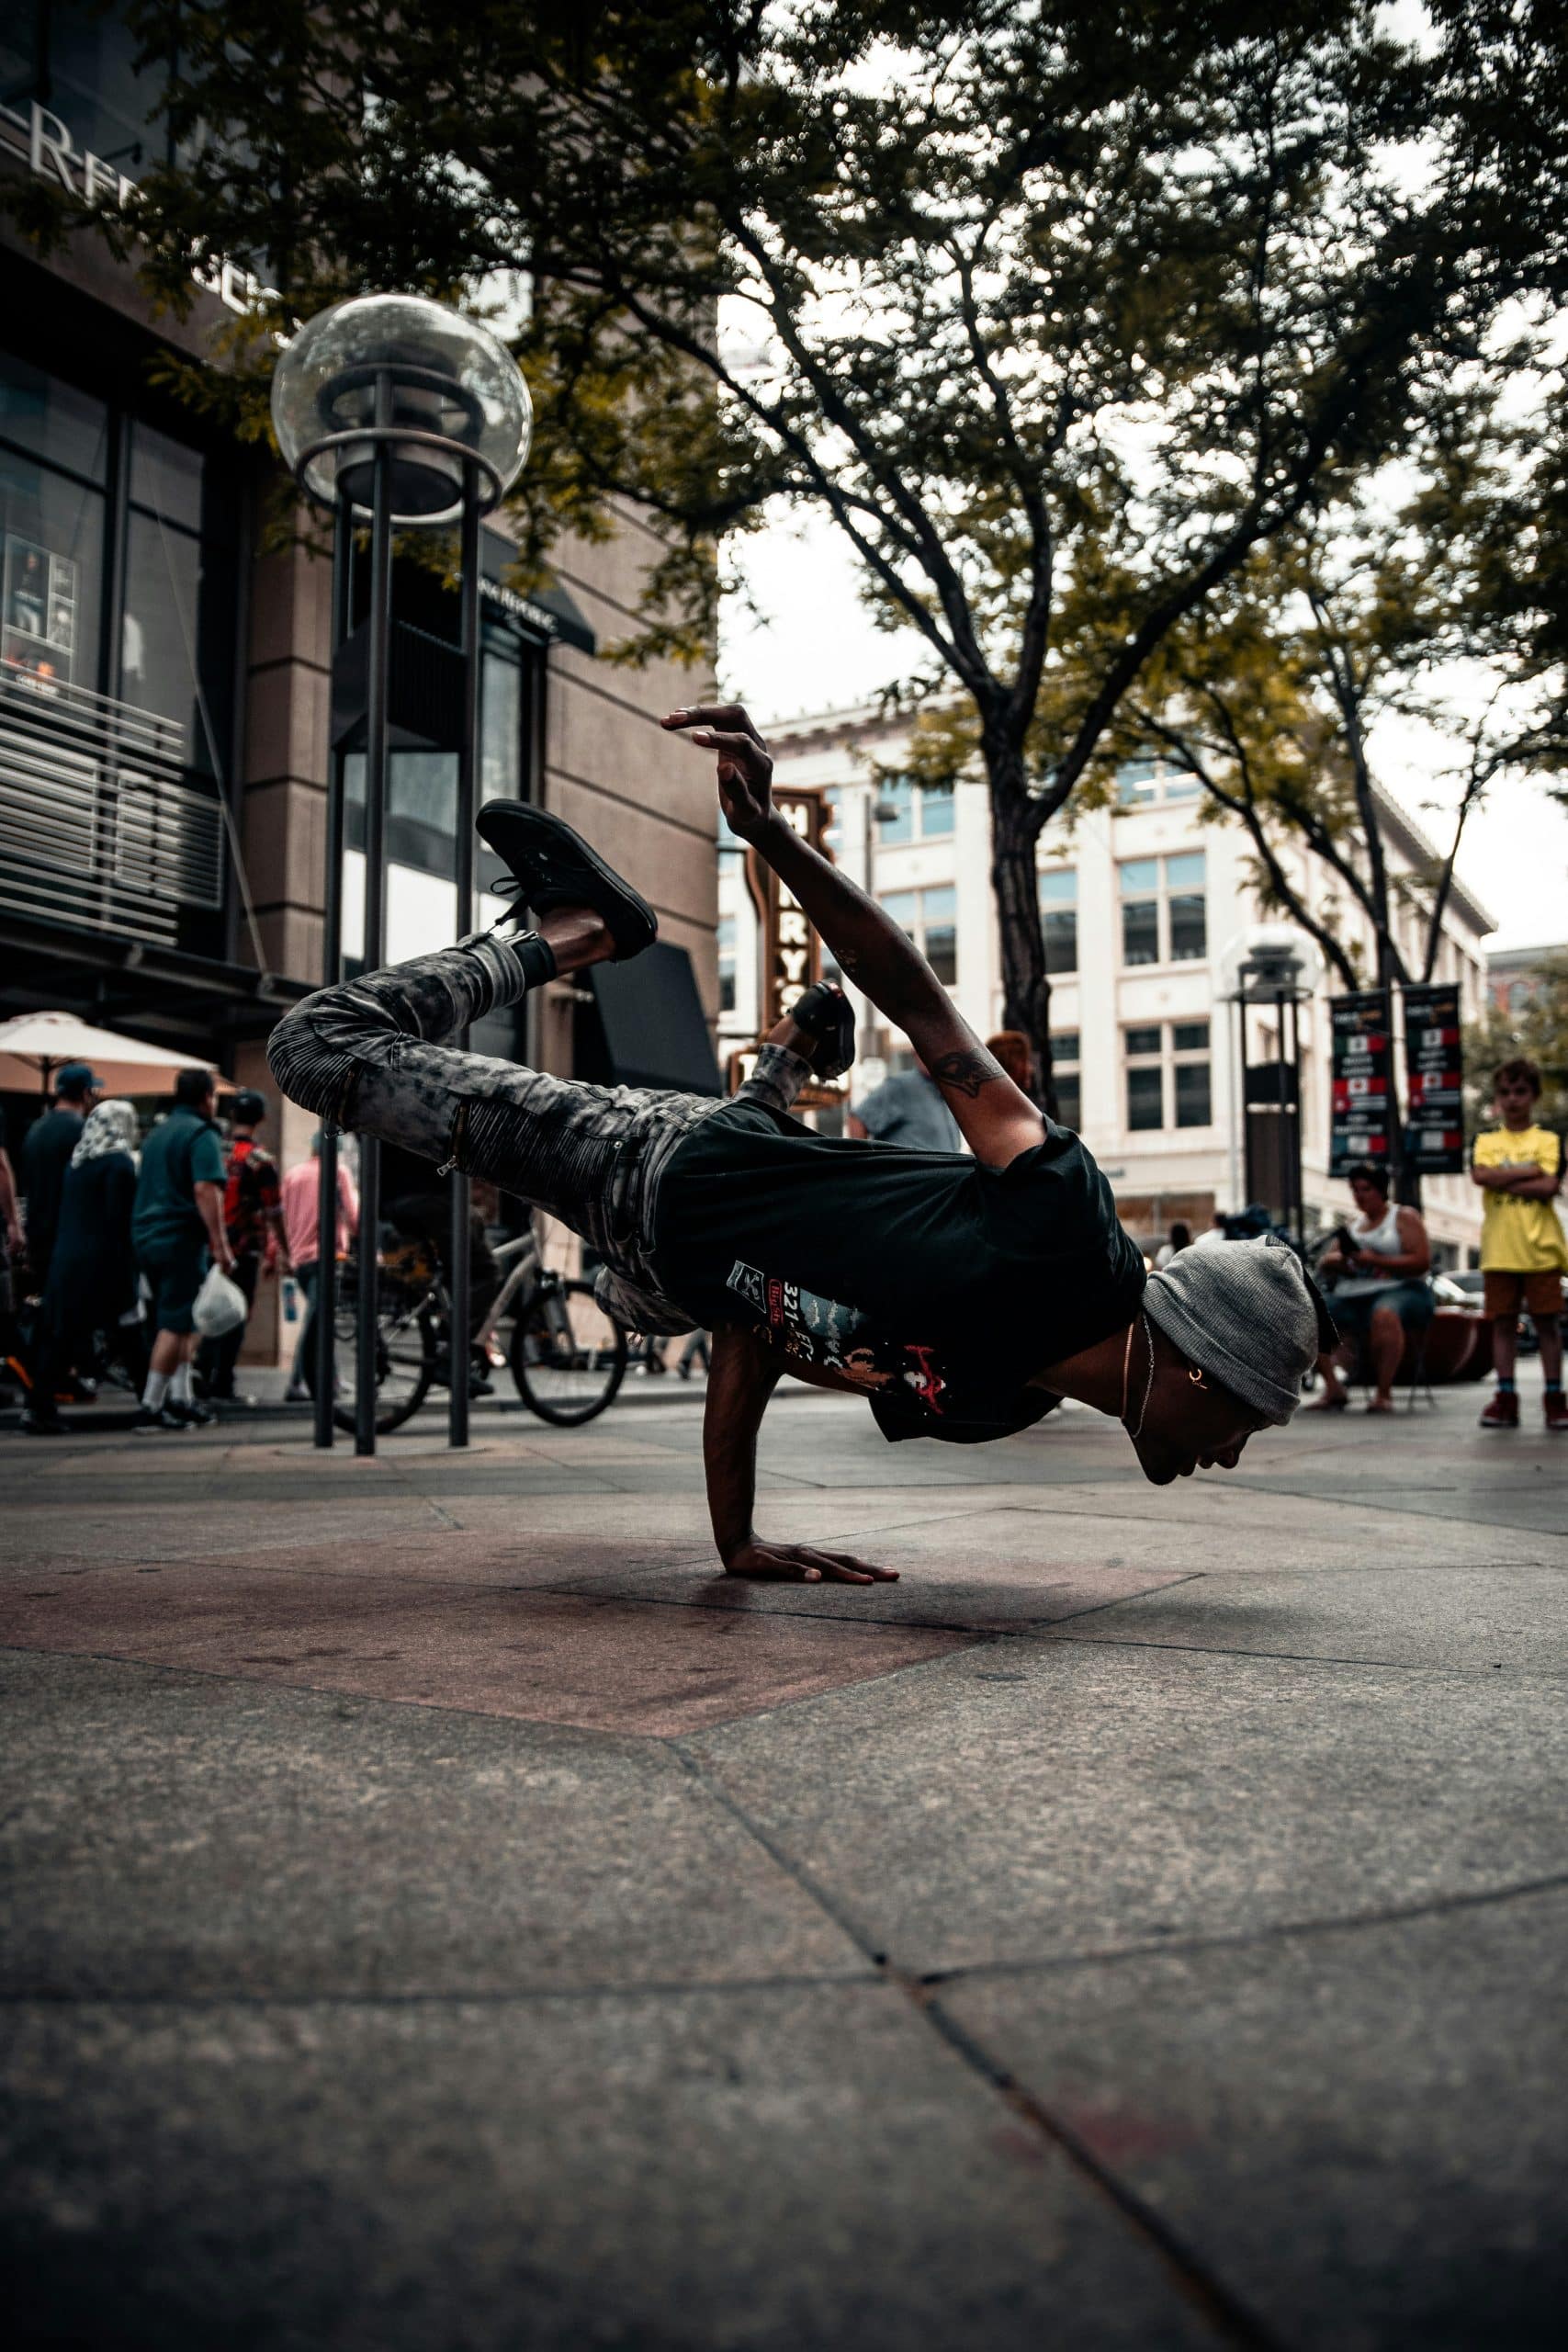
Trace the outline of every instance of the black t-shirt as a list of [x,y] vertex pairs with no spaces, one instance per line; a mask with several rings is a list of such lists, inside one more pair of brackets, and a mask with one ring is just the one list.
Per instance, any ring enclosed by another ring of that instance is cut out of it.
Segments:
[[1046,1139],[998,1171],[967,1156],[818,1136],[795,1120],[755,1104],[735,1104],[696,1126],[671,1160],[660,1187],[653,1253],[661,1288],[700,1325],[758,1327],[787,1358],[846,1374],[864,1389],[880,1429],[890,1439],[926,1435],[965,1443],[1003,1436],[1038,1421],[1058,1400],[1026,1385],[1030,1376],[1130,1321],[1146,1280],[1141,1254],[1119,1226],[1110,1188],[1077,1136],[1048,1123]]
[[21,1159],[22,1190],[27,1201],[29,1253],[40,1282],[45,1275],[59,1222],[66,1172],[85,1124],[82,1113],[57,1105],[36,1120],[24,1137]]

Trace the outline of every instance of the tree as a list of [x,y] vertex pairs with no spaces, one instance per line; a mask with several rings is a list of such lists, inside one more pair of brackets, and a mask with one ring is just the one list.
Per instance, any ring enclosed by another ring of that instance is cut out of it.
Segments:
[[[1505,394],[1516,384],[1520,355],[1509,354],[1424,400],[1396,462],[1342,489],[1326,512],[1314,500],[1287,532],[1253,555],[1213,598],[1170,636],[1119,712],[1100,763],[1157,742],[1199,777],[1215,813],[1244,826],[1255,845],[1260,895],[1309,932],[1345,987],[1431,978],[1466,828],[1493,785],[1505,776],[1560,770],[1568,751],[1562,718],[1562,666],[1534,583],[1541,550],[1529,527],[1528,462],[1537,436],[1503,419]],[[1426,867],[1392,872],[1385,842],[1391,804],[1376,785],[1374,744],[1379,726],[1393,717],[1420,723],[1445,752],[1458,797],[1444,851]],[[1337,885],[1337,906],[1319,907],[1284,852],[1292,843],[1308,851]],[[1363,918],[1374,939],[1374,967],[1364,973],[1342,918],[1352,911]]]
[[1548,956],[1530,978],[1529,992],[1517,1006],[1505,1012],[1492,1006],[1484,1021],[1475,1025],[1465,1037],[1465,1060],[1475,1124],[1483,1124],[1490,1114],[1492,1072],[1506,1060],[1521,1054],[1534,1060],[1542,1072],[1543,1089],[1537,1114],[1541,1123],[1562,1131],[1568,1126],[1568,954]]
[[916,8],[905,0],[670,0],[656,7],[406,0],[393,24],[366,0],[255,0],[244,12],[132,0],[151,51],[177,57],[167,106],[182,164],[151,175],[132,213],[109,221],[171,299],[218,254],[266,254],[285,319],[344,291],[392,283],[472,296],[521,263],[533,272],[533,316],[517,340],[541,425],[518,506],[531,559],[563,524],[601,532],[616,497],[662,518],[669,552],[651,576],[639,650],[694,655],[705,645],[716,591],[715,545],[783,500],[823,508],[851,543],[880,614],[918,632],[926,651],[908,693],[956,692],[988,785],[1007,1022],[1032,1035],[1050,1103],[1048,993],[1036,880],[1037,848],[1169,635],[1309,507],[1396,447],[1422,376],[1473,351],[1517,264],[1476,266],[1478,169],[1500,134],[1480,107],[1457,133],[1442,77],[1387,35],[1372,0],[1301,0],[1288,12],[1211,0],[1177,9],[967,0]]

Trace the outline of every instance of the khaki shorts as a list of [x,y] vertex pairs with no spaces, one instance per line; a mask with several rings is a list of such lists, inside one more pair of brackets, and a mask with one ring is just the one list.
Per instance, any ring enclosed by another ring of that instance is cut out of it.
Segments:
[[1522,1306],[1533,1318],[1560,1316],[1562,1306],[1562,1277],[1556,1269],[1530,1272],[1488,1269],[1483,1275],[1483,1306],[1486,1317],[1504,1320],[1517,1315]]

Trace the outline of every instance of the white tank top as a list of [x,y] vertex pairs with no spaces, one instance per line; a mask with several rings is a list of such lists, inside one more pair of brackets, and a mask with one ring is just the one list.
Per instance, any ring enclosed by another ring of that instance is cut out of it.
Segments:
[[1391,1203],[1382,1219],[1371,1227],[1359,1219],[1350,1229],[1353,1237],[1363,1249],[1375,1254],[1388,1256],[1403,1254],[1404,1246],[1398,1232],[1398,1205]]

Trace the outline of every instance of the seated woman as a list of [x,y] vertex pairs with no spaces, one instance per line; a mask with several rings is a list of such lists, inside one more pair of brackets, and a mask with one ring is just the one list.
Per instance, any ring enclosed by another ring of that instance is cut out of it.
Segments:
[[[1357,1347],[1375,1387],[1367,1411],[1381,1414],[1393,1410],[1392,1389],[1408,1332],[1423,1329],[1431,1321],[1435,1302],[1429,1280],[1430,1247],[1423,1219],[1416,1209],[1389,1204],[1389,1173],[1368,1161],[1350,1170],[1348,1182],[1358,1214],[1355,1223],[1344,1229],[1350,1246],[1331,1248],[1320,1262],[1319,1272],[1334,1280],[1330,1306],[1341,1334],[1341,1357]],[[1343,1410],[1348,1400],[1332,1352],[1318,1359],[1325,1391],[1313,1410]]]

